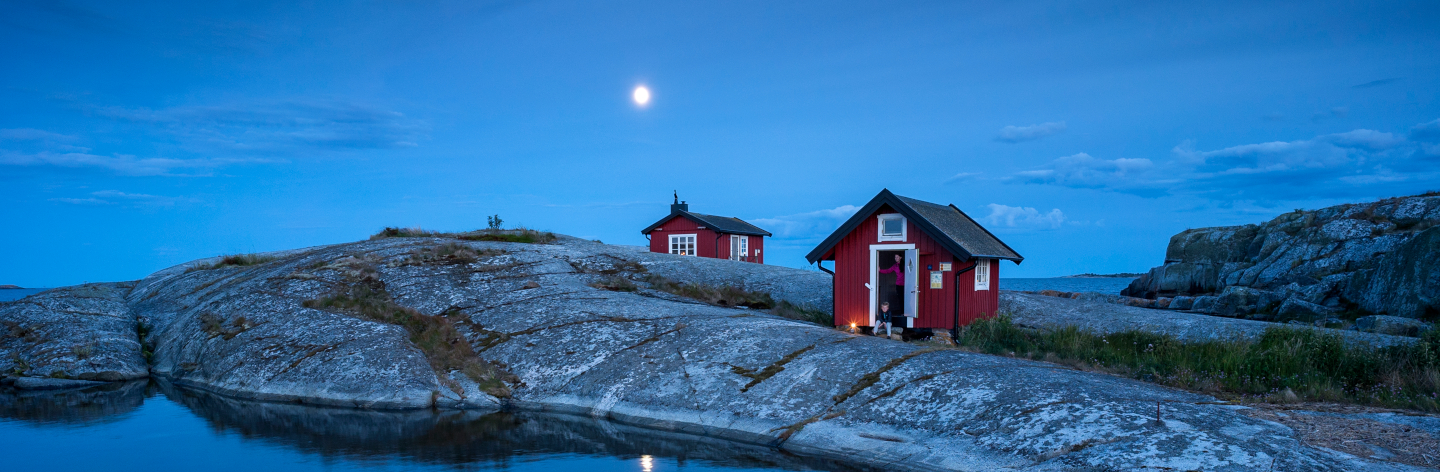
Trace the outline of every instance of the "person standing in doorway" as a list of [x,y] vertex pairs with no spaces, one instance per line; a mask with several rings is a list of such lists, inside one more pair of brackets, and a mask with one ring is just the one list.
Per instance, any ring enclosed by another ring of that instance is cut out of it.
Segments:
[[904,257],[898,253],[894,255],[894,265],[890,268],[879,270],[879,273],[883,273],[887,274],[892,273],[895,275],[895,282],[894,291],[890,293],[890,305],[894,310],[894,312],[902,316],[905,312],[904,306],[905,292]]

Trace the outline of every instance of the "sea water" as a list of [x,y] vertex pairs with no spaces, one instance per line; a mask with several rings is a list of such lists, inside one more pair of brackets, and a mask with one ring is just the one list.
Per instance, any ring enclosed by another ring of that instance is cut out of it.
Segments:
[[1028,291],[1053,290],[1069,292],[1092,292],[1117,295],[1132,282],[1134,278],[1068,278],[1000,278],[999,285],[1002,290]]
[[0,302],[17,300],[27,296],[42,292],[50,289],[44,288],[24,288],[20,289],[0,289]]
[[584,416],[514,412],[421,411],[375,411],[247,401],[142,380],[69,391],[0,391],[0,450],[4,451],[1,471],[69,471],[146,472],[188,470],[212,472],[407,471],[606,471],[622,472],[824,470],[856,471],[865,469],[833,461],[801,458],[764,446],[643,429]]

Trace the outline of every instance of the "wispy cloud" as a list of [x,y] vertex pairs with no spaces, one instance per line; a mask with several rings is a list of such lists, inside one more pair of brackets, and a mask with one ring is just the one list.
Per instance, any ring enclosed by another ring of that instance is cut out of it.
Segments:
[[1386,78],[1355,85],[1350,88],[1359,89],[1378,87],[1395,83],[1400,81],[1402,78]]
[[78,137],[31,128],[17,128],[15,129],[0,129],[0,141],[48,141],[63,142],[74,141]]
[[1008,143],[1016,143],[1036,140],[1062,132],[1067,129],[1066,123],[1062,121],[1060,122],[1049,122],[1035,125],[1025,126],[1007,126],[1000,130],[995,140]]
[[104,107],[93,110],[98,115],[124,121],[154,124],[162,130],[179,138],[187,147],[200,150],[221,150],[246,153],[271,154],[322,150],[387,149],[414,147],[428,134],[428,125],[423,121],[407,117],[401,113],[359,103],[358,102],[288,102],[227,106],[193,106],[159,109]]
[[1040,230],[1059,229],[1066,221],[1066,217],[1060,209],[1053,209],[1045,214],[1033,207],[1015,207],[994,203],[987,205],[991,211],[989,215],[980,219],[988,226],[1024,230]]
[[89,197],[75,198],[51,198],[50,201],[80,205],[106,205],[125,204],[137,206],[172,206],[177,203],[198,201],[192,198],[163,196],[147,194],[131,193],[112,190],[91,192]]
[[267,159],[247,158],[175,159],[167,158],[141,158],[129,155],[119,155],[107,156],[84,152],[51,152],[45,151],[33,153],[0,150],[0,165],[17,166],[50,166],[66,168],[97,168],[109,170],[119,175],[134,176],[204,176],[211,175],[213,169],[225,165],[244,163],[267,162]]
[[859,207],[852,205],[844,205],[839,207],[771,218],[752,219],[752,223],[773,233],[776,238],[822,238],[830,234],[857,211]]
[[978,172],[961,172],[945,180],[943,183],[948,185],[972,180],[983,173]]
[[1420,190],[1440,179],[1440,150],[1431,143],[1440,142],[1440,120],[1416,125],[1409,132],[1409,138],[1397,134],[1365,129],[1319,136],[1311,139],[1239,145],[1215,150],[1199,150],[1189,141],[1173,148],[1168,159],[1156,162],[1149,159],[1098,159],[1083,153],[1059,158],[1039,168],[1015,173],[1008,180],[1013,182],[1108,190],[1150,197],[1165,195],[1195,195],[1216,200],[1243,200],[1257,202],[1292,199],[1362,196]]

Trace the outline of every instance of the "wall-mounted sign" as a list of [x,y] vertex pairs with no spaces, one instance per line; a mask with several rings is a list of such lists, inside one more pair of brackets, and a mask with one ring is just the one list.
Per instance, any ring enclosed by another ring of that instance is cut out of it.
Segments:
[[943,289],[943,284],[944,278],[943,271],[931,271],[930,276],[930,289]]
[[948,262],[941,262],[940,265],[940,270],[943,271],[951,271],[952,269],[952,263]]

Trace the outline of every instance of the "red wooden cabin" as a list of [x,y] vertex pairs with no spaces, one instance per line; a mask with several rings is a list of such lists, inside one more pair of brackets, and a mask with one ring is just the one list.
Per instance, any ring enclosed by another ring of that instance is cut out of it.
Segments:
[[[998,305],[999,260],[1009,260],[1018,264],[1024,260],[1021,256],[953,205],[940,205],[895,195],[885,188],[808,255],[806,259],[834,275],[834,318],[836,326],[874,326],[880,302],[890,300],[892,313],[907,315],[894,323],[896,327],[911,328],[953,329],[978,319],[995,316]],[[902,261],[903,287],[897,285],[893,268],[898,255]],[[819,265],[828,260],[835,262],[833,272]]]
[[679,201],[676,196],[669,215],[641,231],[649,238],[651,252],[725,259],[763,264],[764,237],[772,235],[768,232],[737,218],[709,215],[690,212],[687,203]]

